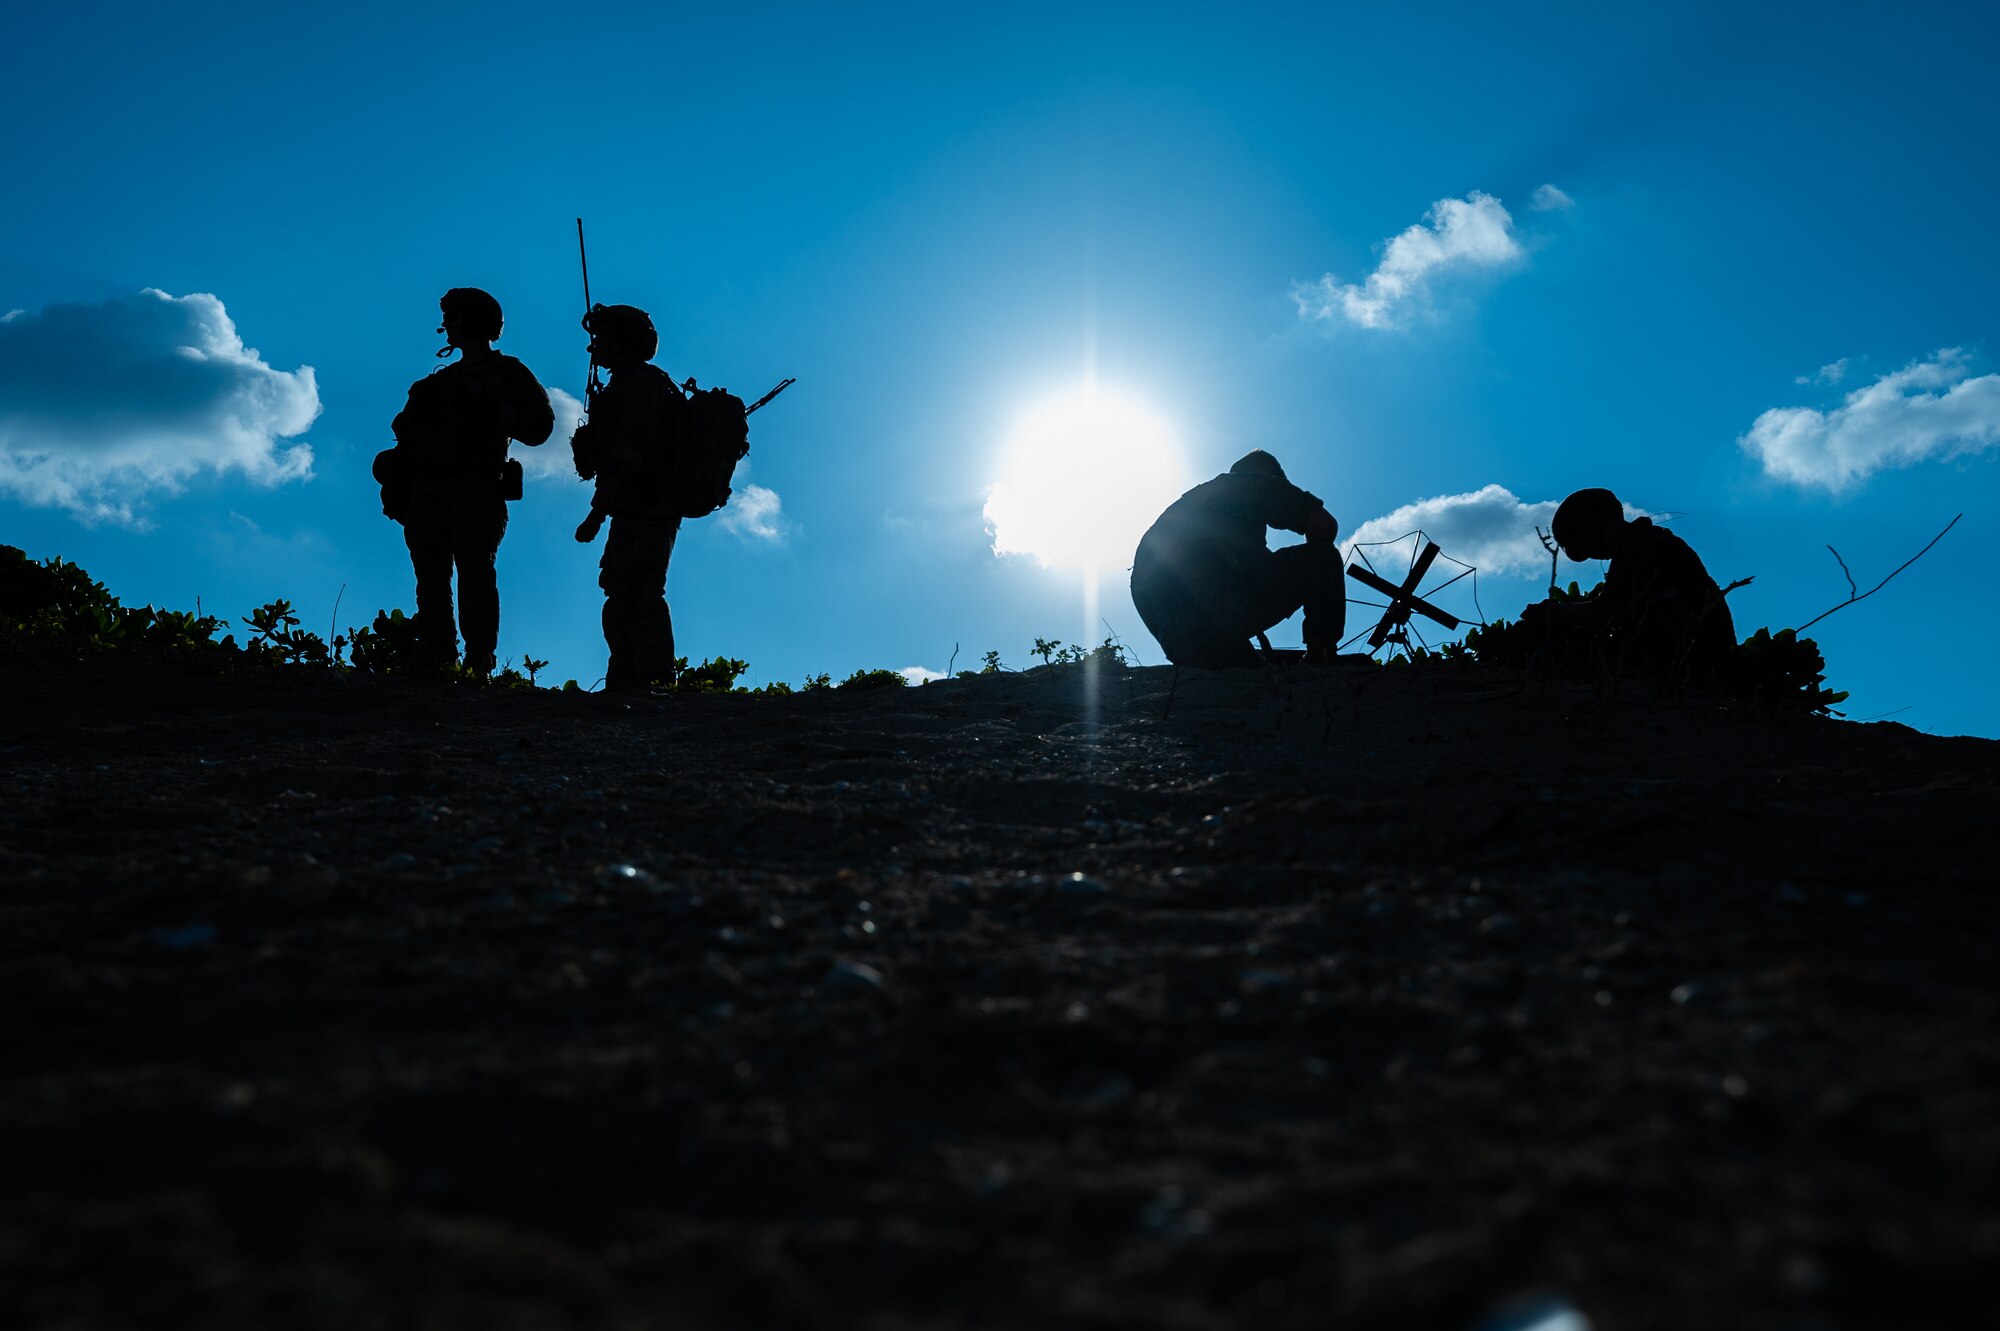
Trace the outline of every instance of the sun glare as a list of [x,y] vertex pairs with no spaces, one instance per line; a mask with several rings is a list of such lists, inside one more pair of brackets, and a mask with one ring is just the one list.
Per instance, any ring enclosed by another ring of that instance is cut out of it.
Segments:
[[1128,567],[1139,539],[1162,510],[1188,488],[1185,463],[1169,426],[1155,413],[1136,401],[1096,388],[1085,388],[1040,405],[1022,418],[1007,439],[1000,476],[990,488],[984,514],[996,554],[1028,554],[1044,565],[1094,570]]

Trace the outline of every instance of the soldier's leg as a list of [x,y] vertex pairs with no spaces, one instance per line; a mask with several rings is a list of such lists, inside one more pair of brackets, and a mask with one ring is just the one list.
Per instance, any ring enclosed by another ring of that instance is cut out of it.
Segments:
[[606,595],[603,622],[611,657],[606,679],[606,689],[640,687],[654,683],[670,683],[674,676],[675,646],[671,619],[664,592],[667,569],[678,532],[679,519],[612,518],[600,572],[600,584]]
[[609,521],[605,539],[605,548],[600,560],[599,586],[606,595],[600,618],[609,654],[604,687],[609,691],[630,687],[632,653],[628,628],[629,608],[623,588],[623,555],[628,519],[613,517]]
[[457,659],[457,638],[453,620],[452,579],[453,556],[449,515],[418,509],[407,513],[403,530],[415,573],[417,605],[415,623],[420,664],[427,668],[449,664]]
[[638,673],[645,682],[671,683],[675,676],[675,641],[665,587],[671,555],[677,539],[680,522],[678,518],[642,519],[634,526],[631,561],[632,648]]
[[1331,659],[1345,631],[1345,593],[1342,562],[1337,547],[1331,544],[1301,544],[1271,552],[1251,570],[1251,590],[1246,606],[1252,622],[1251,632],[1262,632],[1304,608],[1303,638],[1309,655]]
[[1136,610],[1167,656],[1174,664],[1203,669],[1226,669],[1257,665],[1256,649],[1248,641],[1252,629],[1236,633],[1233,613],[1217,610],[1233,603],[1233,594],[1215,586],[1222,574],[1198,562],[1181,561],[1168,568],[1155,569],[1142,576],[1136,573],[1131,586]]
[[507,524],[506,502],[496,497],[460,500],[454,508],[453,554],[458,574],[459,620],[465,643],[466,666],[481,673],[490,673],[495,665],[500,614],[496,569],[497,551]]

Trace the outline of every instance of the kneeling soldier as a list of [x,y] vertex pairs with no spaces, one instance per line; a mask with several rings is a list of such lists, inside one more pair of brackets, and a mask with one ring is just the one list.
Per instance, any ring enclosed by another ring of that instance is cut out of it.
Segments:
[[[1257,665],[1257,651],[1249,640],[1302,609],[1308,662],[1332,663],[1346,621],[1342,563],[1335,541],[1339,525],[1317,497],[1291,484],[1274,456],[1259,449],[1238,460],[1227,473],[1193,488],[1172,504],[1143,536],[1133,565],[1131,587],[1136,610],[1174,663],[1214,669]],[[1267,544],[1267,527],[1302,533],[1307,542],[1273,551]]]

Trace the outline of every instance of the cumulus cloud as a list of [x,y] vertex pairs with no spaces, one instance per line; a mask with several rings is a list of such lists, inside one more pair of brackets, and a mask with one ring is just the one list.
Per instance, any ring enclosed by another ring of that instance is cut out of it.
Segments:
[[1475,190],[1463,199],[1445,198],[1434,203],[1423,221],[1387,241],[1378,267],[1361,284],[1341,283],[1329,272],[1315,282],[1297,284],[1292,293],[1301,318],[1311,321],[1330,321],[1338,317],[1365,328],[1395,327],[1397,309],[1422,296],[1435,276],[1451,270],[1498,267],[1518,260],[1525,252],[1515,234],[1512,217],[1496,197]]
[[1533,211],[1566,211],[1575,207],[1574,200],[1563,190],[1552,184],[1546,183],[1536,188],[1531,197],[1530,206]]
[[897,672],[911,685],[920,685],[931,681],[946,679],[944,672],[931,670],[920,665],[906,666]]
[[150,288],[128,297],[10,312],[0,323],[0,493],[30,505],[64,509],[85,520],[142,525],[147,499],[179,493],[200,474],[239,474],[266,487],[311,478],[313,455],[310,445],[279,443],[304,432],[321,411],[313,369],[277,370],[245,344],[219,298],[202,292],[177,297]]
[[1537,525],[1547,531],[1559,501],[1524,502],[1499,484],[1490,484],[1476,491],[1423,499],[1361,524],[1344,543],[1351,554],[1354,545],[1393,540],[1420,529],[1440,545],[1445,554],[1491,573],[1527,573],[1546,566],[1549,555],[1534,532]]
[[784,541],[786,526],[782,513],[780,495],[761,485],[751,484],[733,494],[720,519],[722,527],[743,540],[778,543]]
[[[1546,569],[1550,556],[1534,529],[1550,530],[1559,499],[1526,502],[1496,483],[1475,491],[1423,499],[1362,523],[1343,543],[1350,556],[1356,545],[1395,540],[1419,529],[1440,545],[1443,553],[1493,575],[1531,573]],[[1626,502],[1623,507],[1627,517],[1654,516]]]
[[1759,415],[1738,445],[1759,460],[1766,475],[1804,487],[1816,486],[1835,493],[1849,489],[1877,471],[1977,453],[2000,445],[2000,374],[1973,376],[1964,350],[1948,347],[1847,394],[1840,406],[1825,412],[1806,407],[1773,408]]
[[584,415],[584,405],[565,390],[544,385],[550,400],[554,418],[554,427],[548,440],[540,447],[512,446],[512,455],[522,463],[525,480],[561,482],[574,486],[578,484],[570,442],[576,427]]

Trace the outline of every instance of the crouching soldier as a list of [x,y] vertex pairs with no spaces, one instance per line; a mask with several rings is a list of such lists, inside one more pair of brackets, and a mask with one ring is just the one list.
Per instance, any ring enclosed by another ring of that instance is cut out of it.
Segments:
[[[1339,525],[1317,497],[1291,484],[1275,457],[1259,449],[1238,460],[1227,473],[1193,488],[1170,506],[1141,539],[1133,566],[1131,588],[1136,609],[1169,658],[1177,664],[1214,669],[1256,665],[1259,657],[1250,639],[1304,608],[1304,636],[1308,662],[1332,662],[1346,621],[1342,563],[1335,541]],[[1267,544],[1268,527],[1304,534],[1307,542],[1273,551]]]
[[[507,522],[506,499],[519,497],[520,469],[507,455],[510,438],[535,447],[547,440],[554,424],[550,400],[536,377],[522,362],[492,349],[504,326],[501,308],[495,297],[478,288],[453,288],[440,301],[446,355],[457,349],[461,358],[411,385],[406,405],[392,423],[398,446],[377,459],[377,478],[383,481],[384,511],[401,522],[415,573],[419,654],[426,666],[437,669],[458,660],[458,635],[463,632],[466,667],[484,676],[494,669],[499,623],[496,557]],[[458,616],[454,624],[452,582],[454,567],[458,576]]]
[[1572,560],[1609,559],[1602,586],[1580,601],[1537,603],[1524,610],[1521,621],[1535,641],[1563,652],[1581,648],[1601,653],[1616,670],[1710,683],[1726,674],[1736,642],[1732,617],[1724,596],[1696,553],[1681,538],[1644,517],[1628,521],[1618,498],[1610,490],[1595,488],[1575,492],[1560,504],[1552,522],[1554,538]]
[[586,320],[593,363],[608,370],[611,378],[590,404],[589,417],[571,441],[578,475],[596,483],[590,516],[575,531],[578,542],[590,543],[608,518],[610,527],[600,565],[600,585],[606,597],[601,622],[610,654],[605,681],[607,691],[673,684],[675,668],[675,641],[665,588],[668,567],[683,516],[674,481],[674,465],[688,410],[684,395],[666,372],[649,363],[659,345],[655,327],[646,312],[627,305],[595,306]]

